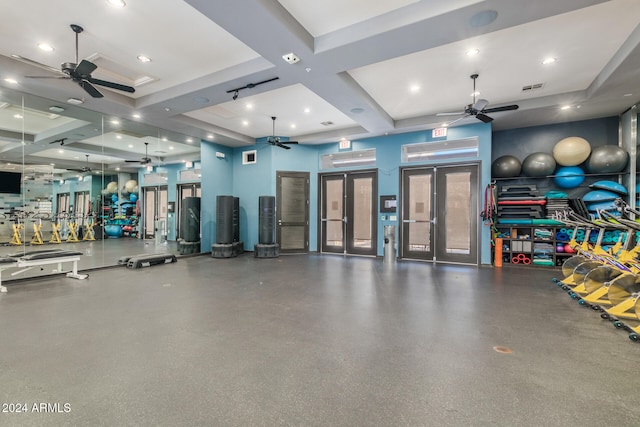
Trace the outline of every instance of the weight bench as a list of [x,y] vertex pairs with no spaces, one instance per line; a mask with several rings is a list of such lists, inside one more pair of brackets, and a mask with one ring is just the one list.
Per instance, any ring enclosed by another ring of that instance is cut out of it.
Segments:
[[58,270],[62,271],[62,264],[68,262],[72,262],[72,271],[67,273],[65,276],[81,280],[88,278],[88,274],[79,274],[77,264],[80,259],[82,252],[67,250],[52,249],[50,250],[43,250],[20,253],[15,253],[0,257],[0,292],[7,293],[7,288],[2,285],[2,271],[12,268],[18,268],[22,269],[11,274],[13,276],[28,270],[34,267],[55,264],[59,265]]
[[177,258],[174,254],[166,253],[156,253],[152,254],[142,254],[120,258],[118,261],[118,264],[125,265],[129,268],[135,269],[139,268],[152,266],[155,265],[173,263],[177,262]]

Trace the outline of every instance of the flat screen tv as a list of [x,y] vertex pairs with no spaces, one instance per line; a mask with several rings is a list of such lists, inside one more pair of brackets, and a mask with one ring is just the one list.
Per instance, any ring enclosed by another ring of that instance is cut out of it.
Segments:
[[15,172],[0,171],[0,193],[17,194],[21,194],[21,186],[22,174]]

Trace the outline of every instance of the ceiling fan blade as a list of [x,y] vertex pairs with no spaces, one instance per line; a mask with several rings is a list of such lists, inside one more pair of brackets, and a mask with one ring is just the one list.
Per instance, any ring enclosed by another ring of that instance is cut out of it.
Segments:
[[484,110],[481,111],[484,113],[491,113],[507,111],[516,110],[520,107],[517,105],[506,105],[508,106],[497,107]]
[[80,80],[78,83],[83,89],[93,97],[96,98],[100,98],[104,96],[100,91],[98,91],[92,84],[85,80]]
[[479,112],[482,112],[487,105],[489,104],[489,101],[485,99],[478,99],[474,105],[473,104],[473,109],[474,109]]
[[140,163],[140,160],[125,160],[126,163]]
[[66,76],[24,76],[25,78],[42,79],[71,79],[70,77]]
[[51,72],[59,74],[63,74],[63,72],[59,69],[52,67],[30,59],[17,55],[11,55],[11,57],[17,60],[27,64],[32,65]]
[[447,122],[445,127],[449,127],[453,124],[457,122],[465,119],[471,115],[469,114],[465,114],[464,116],[460,117],[449,122]]
[[96,68],[97,70],[97,66],[91,62],[86,60],[82,60],[76,67],[74,71],[77,75],[84,77],[88,77]]
[[436,116],[447,116],[462,115],[466,113],[462,111],[463,112],[451,112],[441,113],[437,113]]
[[284,144],[293,144],[297,145],[298,143],[298,141],[282,141],[279,143]]
[[476,116],[478,119],[485,123],[488,123],[494,120],[494,119],[482,113],[478,113]]
[[133,87],[117,83],[89,77],[87,80],[92,83],[98,85],[114,89],[131,93],[135,93],[135,89]]
[[278,143],[273,144],[281,148],[289,150],[290,148],[291,150],[291,147],[287,146],[282,143],[278,142]]

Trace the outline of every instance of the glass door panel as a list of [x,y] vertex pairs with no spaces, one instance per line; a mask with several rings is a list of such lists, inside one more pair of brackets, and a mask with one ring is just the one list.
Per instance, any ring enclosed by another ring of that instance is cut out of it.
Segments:
[[336,252],[343,253],[345,248],[344,233],[344,220],[345,216],[344,205],[344,175],[337,176],[322,176],[322,201],[321,205],[322,209],[321,219],[322,225],[322,252]]
[[401,231],[403,236],[401,250],[401,256],[406,258],[421,259],[433,259],[433,251],[432,239],[433,229],[433,170],[429,168],[415,170],[403,170],[403,203]]
[[277,186],[276,197],[277,201],[276,220],[276,224],[277,240],[283,253],[308,252],[309,218],[309,172],[277,172]]
[[437,168],[437,175],[438,212],[439,222],[437,230],[437,237],[438,245],[436,251],[436,260],[446,262],[455,262],[477,264],[478,260],[477,254],[478,192],[477,165]]

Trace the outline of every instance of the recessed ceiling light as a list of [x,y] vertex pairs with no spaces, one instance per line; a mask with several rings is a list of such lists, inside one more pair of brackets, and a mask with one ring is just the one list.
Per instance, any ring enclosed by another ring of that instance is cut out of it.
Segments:
[[132,114],[132,117],[136,119],[140,119],[141,117],[141,115],[139,114]]
[[17,84],[18,82],[18,81],[12,78],[5,78],[4,81],[11,84]]
[[56,113],[60,113],[66,110],[62,107],[58,106],[53,105],[55,106],[51,106],[47,109],[49,109],[49,111]]
[[133,148],[133,145],[132,144],[128,144],[128,148]]
[[449,123],[443,123],[442,122],[441,127],[448,127]]
[[137,58],[140,62],[146,63],[151,62],[151,58],[147,56],[143,55],[138,55]]
[[115,7],[121,8],[126,6],[126,4],[124,0],[107,0],[107,3],[112,6]]
[[64,150],[62,149],[58,149],[58,153],[63,154],[64,152]]
[[290,125],[291,129],[295,129],[296,128],[296,124],[292,124]]
[[116,167],[115,170],[118,171],[120,170],[120,167]]
[[305,114],[309,114],[311,111],[311,109],[310,108],[306,108],[303,110]]
[[253,109],[253,105],[251,103],[247,103],[246,105],[246,109],[248,110],[252,110]]
[[171,108],[167,107],[166,107],[163,109],[167,112],[171,111]]
[[479,49],[470,49],[465,52],[466,57],[467,56],[475,56],[479,54]]
[[206,138],[209,139],[214,139],[214,135],[212,134],[207,134]]
[[163,137],[162,140],[164,142],[168,141],[167,137]]
[[472,96],[479,96],[480,94],[480,92],[478,91],[474,91],[476,92],[473,92],[469,95]]
[[633,95],[632,93],[627,93],[622,96],[626,97],[629,97]]
[[411,93],[416,93],[420,91],[421,87],[418,85],[411,85],[409,89]]
[[189,137],[189,138],[186,139],[187,144],[188,143],[192,143],[193,141],[193,139]]
[[67,101],[68,103],[76,105],[79,105],[84,103],[84,101],[83,99],[73,98],[69,98]]
[[120,121],[116,119],[112,119],[111,121],[110,119],[110,123],[113,125],[120,125]]
[[545,58],[542,62],[543,65],[548,65],[556,62],[557,60],[556,58],[552,57],[547,57],[549,58]]
[[173,146],[169,146],[170,151],[171,150],[174,150],[174,147]]
[[567,105],[563,105],[565,106],[561,106],[561,110],[567,110],[571,108],[571,106]]
[[117,140],[118,139],[122,139],[122,135],[118,135],[120,134],[116,135]]
[[13,117],[17,119],[21,119],[24,117],[20,114],[14,114],[14,116]]
[[250,123],[246,120],[243,120],[242,123],[243,126],[248,126],[249,124]]
[[52,46],[46,43],[39,43],[38,46],[39,49],[46,52],[51,52],[55,49]]

